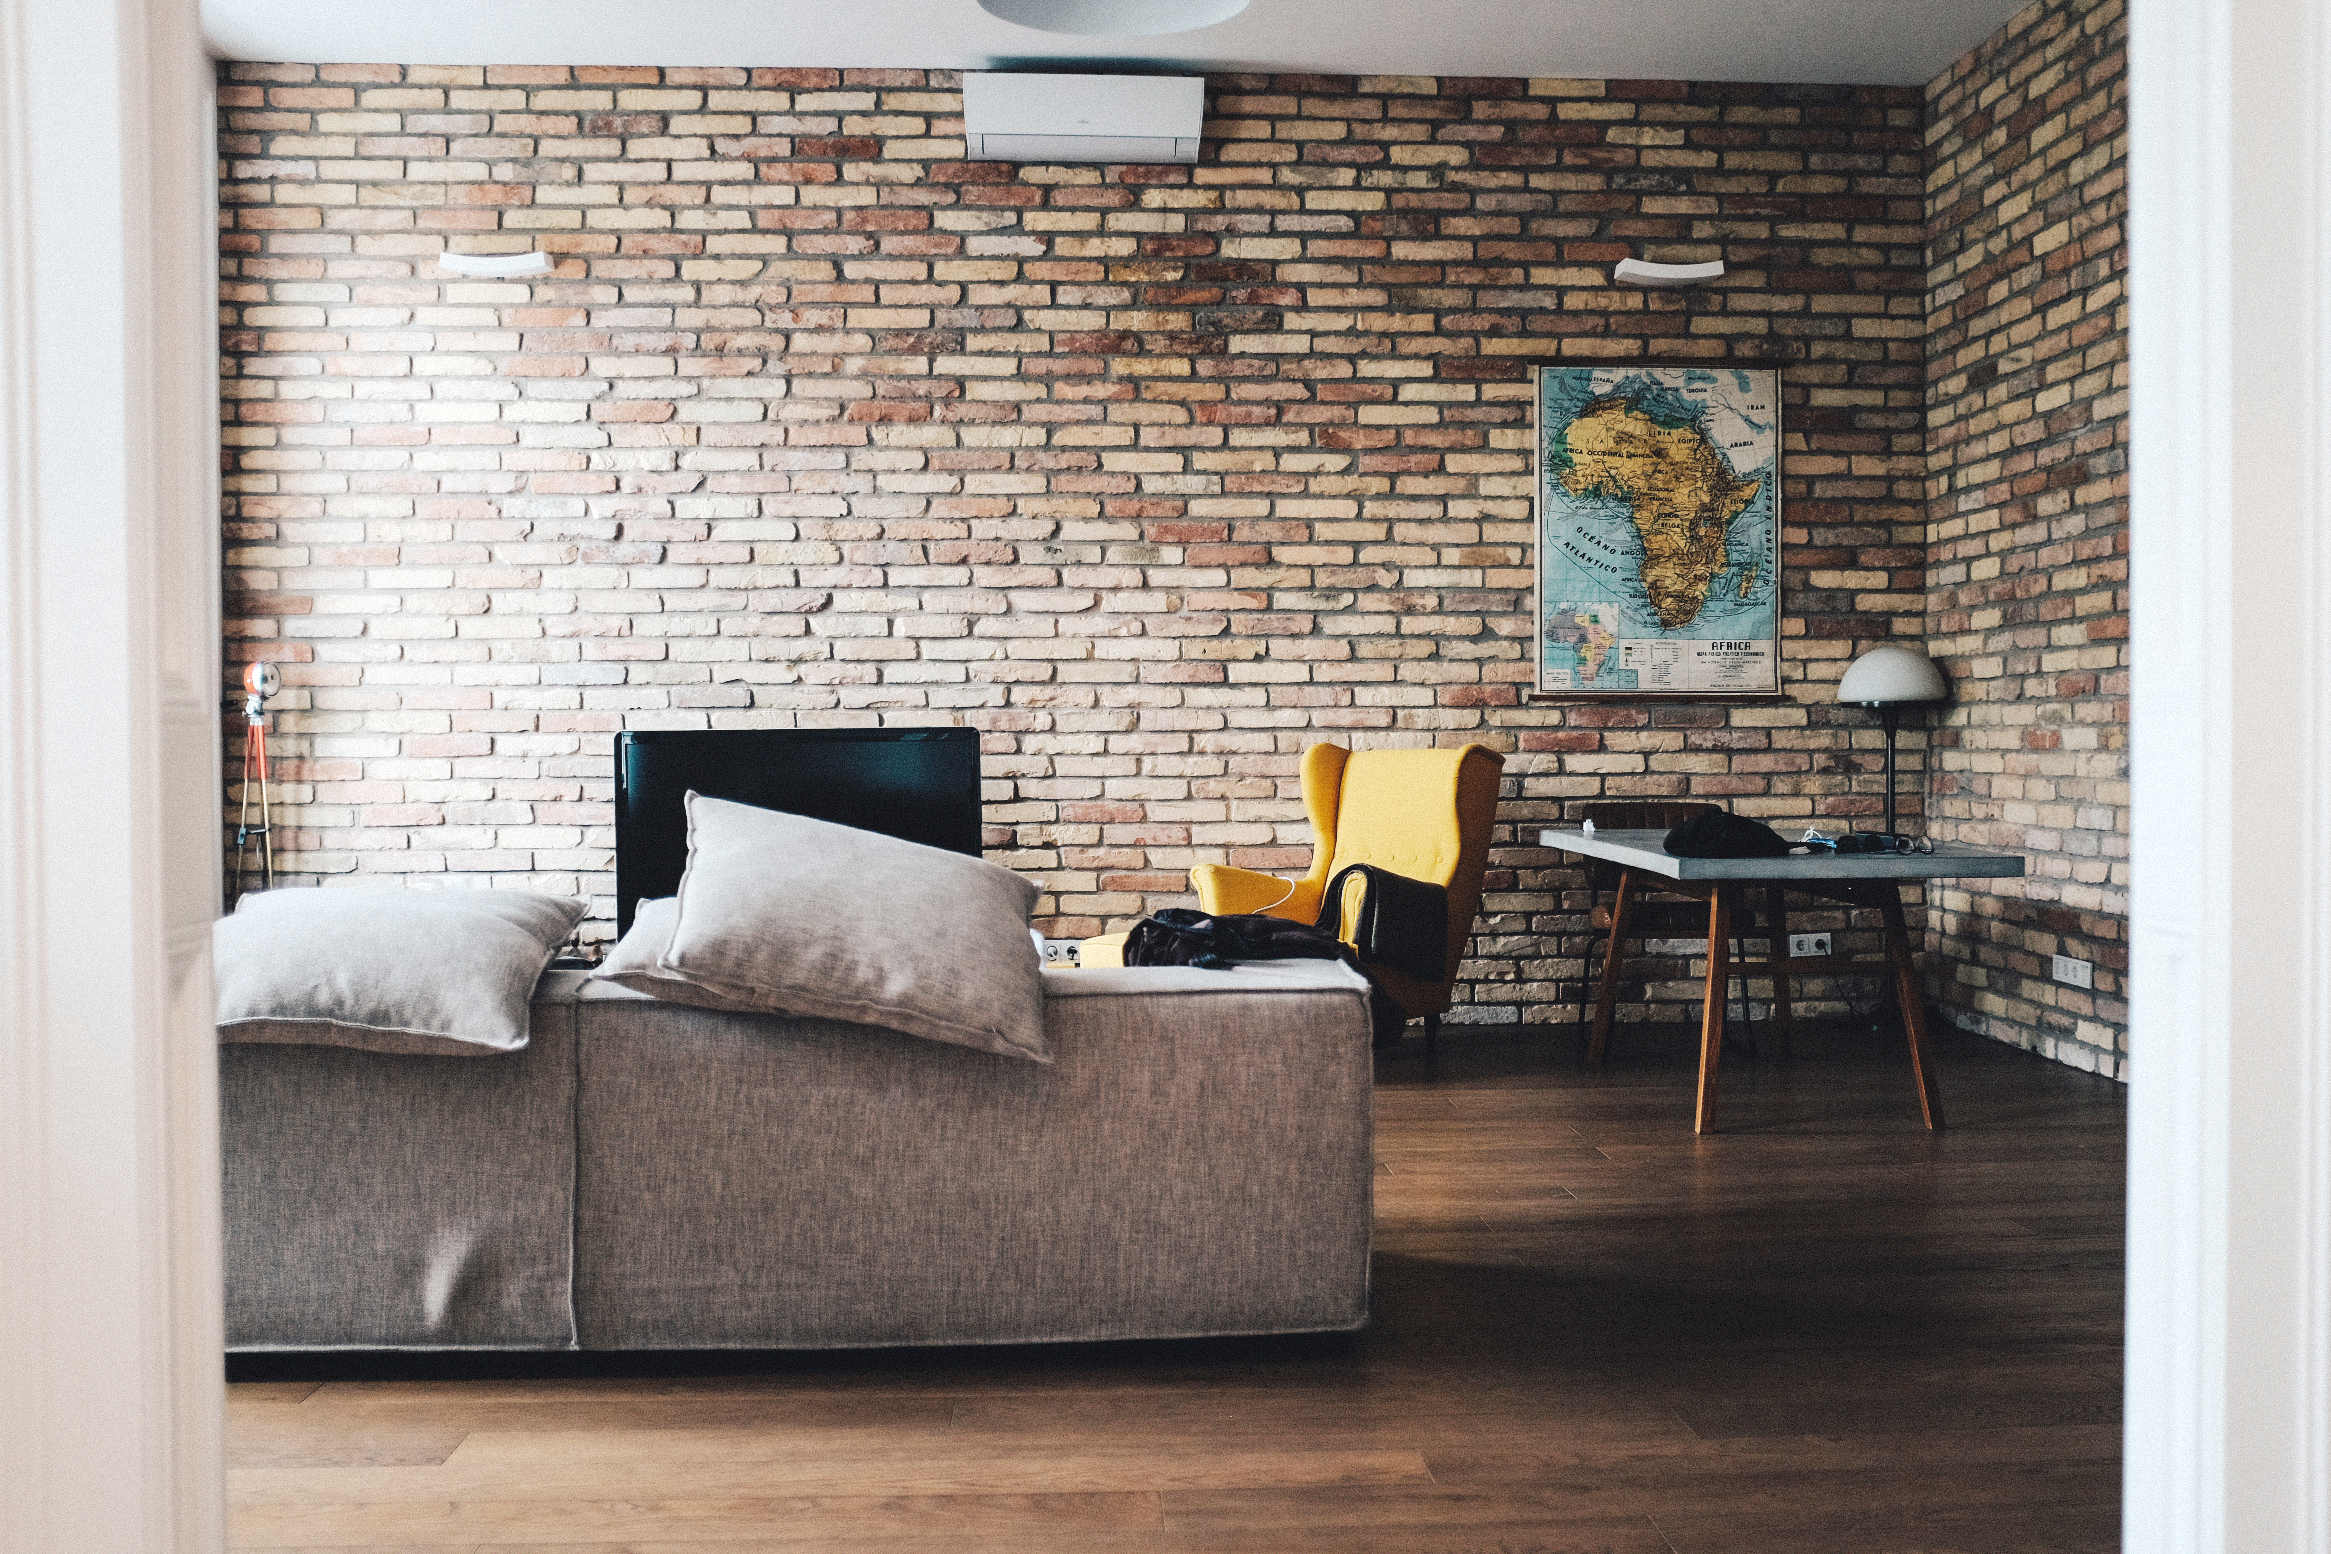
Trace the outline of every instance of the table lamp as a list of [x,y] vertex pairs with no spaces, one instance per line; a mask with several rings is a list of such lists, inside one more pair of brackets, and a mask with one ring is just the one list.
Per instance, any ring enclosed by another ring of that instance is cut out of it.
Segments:
[[1856,703],[1881,710],[1885,732],[1885,832],[1894,834],[1896,819],[1896,738],[1902,705],[1947,700],[1948,687],[1938,667],[1923,651],[1890,642],[1871,648],[1850,665],[1838,686],[1837,697],[1840,703]]

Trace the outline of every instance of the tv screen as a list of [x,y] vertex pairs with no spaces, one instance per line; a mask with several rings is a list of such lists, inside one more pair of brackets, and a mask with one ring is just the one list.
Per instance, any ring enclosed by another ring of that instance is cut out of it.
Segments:
[[628,931],[637,901],[675,894],[688,861],[684,796],[689,791],[850,826],[973,856],[982,853],[978,731],[968,728],[628,731],[617,735],[615,792],[618,932]]

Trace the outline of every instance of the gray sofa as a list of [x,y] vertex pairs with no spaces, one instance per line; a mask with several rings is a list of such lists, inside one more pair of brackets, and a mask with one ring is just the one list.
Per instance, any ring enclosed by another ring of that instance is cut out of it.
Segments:
[[1334,962],[1281,962],[1225,970],[1091,970],[1046,975],[1045,1027],[1056,1061],[1037,1064],[850,1024],[687,1007],[555,971],[536,990],[530,1043],[516,1053],[444,1058],[281,1043],[222,1045],[228,1343],[233,1350],[798,1348],[1156,1338],[1354,1329],[1367,1319],[1371,1211],[1371,1066],[1366,983]]

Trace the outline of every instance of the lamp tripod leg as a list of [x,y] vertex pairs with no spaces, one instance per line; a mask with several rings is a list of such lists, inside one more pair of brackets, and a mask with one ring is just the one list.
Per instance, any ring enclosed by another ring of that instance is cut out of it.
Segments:
[[247,889],[248,857],[251,832],[250,820],[252,771],[252,754],[249,728],[247,724],[232,882],[233,886],[236,905]]
[[260,835],[263,889],[273,890],[276,884],[272,845],[272,800],[264,724],[254,723],[253,737],[258,747],[258,762],[260,793]]
[[[272,890],[276,884],[272,848],[272,801],[265,730],[258,718],[252,716],[247,723],[234,870],[236,901],[251,888],[255,846],[259,890]],[[259,816],[255,825],[251,819],[255,789]]]

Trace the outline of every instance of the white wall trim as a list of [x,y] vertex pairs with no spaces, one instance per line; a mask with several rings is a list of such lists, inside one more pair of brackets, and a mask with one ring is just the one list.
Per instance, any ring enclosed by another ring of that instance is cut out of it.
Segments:
[[[2301,95],[2288,107],[2298,137],[2293,156],[2306,196],[2298,211],[2303,242],[2297,276],[2304,357],[2297,401],[2305,487],[2302,567],[2309,595],[2303,617],[2302,768],[2304,775],[2300,939],[2303,950],[2294,1092],[2296,1134],[2290,1195],[2292,1282],[2286,1295],[2293,1320],[2289,1433],[2262,1471],[2290,1478],[2292,1546],[2313,1551],[2331,1550],[2331,1049],[2331,725],[2331,542],[2331,326],[2331,28],[2319,3],[2302,5],[2291,42],[2304,70]],[[2247,1472],[2237,1482],[2237,1493],[2246,1492]]]
[[205,1554],[223,1547],[215,1049],[210,1013],[207,924],[216,911],[217,671],[215,288],[210,70],[197,41],[193,0],[0,1],[0,565],[0,712],[0,1188],[0,1546],[15,1554]]
[[[206,1554],[220,1547],[216,1174],[205,928],[215,894],[215,585],[206,86],[189,0],[0,1],[0,517],[6,523],[0,640],[0,842],[7,920],[0,928],[0,1536],[10,1554]],[[2136,0],[2132,13],[2134,888],[2126,1533],[2130,1554],[2318,1554],[2331,1547],[2331,643],[2331,171],[2325,149],[2331,46],[2313,0]]]
[[2280,1554],[2331,1549],[2331,1056],[2331,533],[2331,186],[2324,142],[2331,61],[2316,0],[2136,0],[2131,14],[2133,831],[2131,1172],[2124,1548],[2138,1554]]

